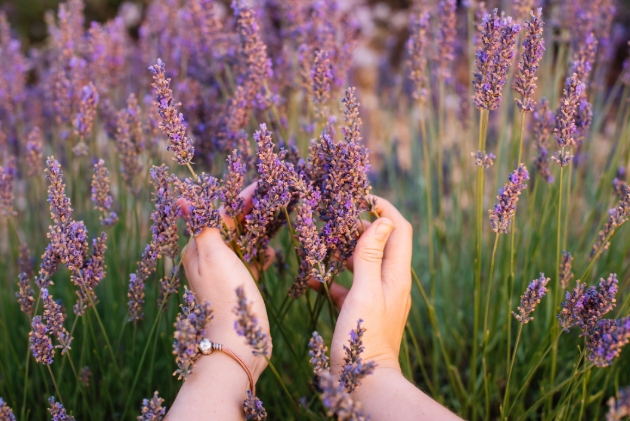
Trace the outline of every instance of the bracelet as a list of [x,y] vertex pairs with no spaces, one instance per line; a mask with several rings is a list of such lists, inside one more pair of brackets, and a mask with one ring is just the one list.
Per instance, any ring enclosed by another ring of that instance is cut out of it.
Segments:
[[201,353],[205,355],[210,355],[214,351],[222,351],[233,359],[243,368],[247,375],[250,385],[251,394],[255,395],[255,384],[252,373],[247,365],[241,358],[228,348],[218,343],[212,343],[209,339],[203,338],[200,342],[198,346]]

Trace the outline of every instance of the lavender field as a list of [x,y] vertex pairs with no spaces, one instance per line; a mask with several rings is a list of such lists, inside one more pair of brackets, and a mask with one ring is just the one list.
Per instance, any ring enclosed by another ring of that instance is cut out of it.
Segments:
[[[374,194],[393,203],[413,226],[412,304],[400,349],[400,366],[406,379],[466,420],[630,420],[630,286],[630,233],[625,225],[630,215],[630,83],[629,30],[614,20],[627,6],[622,0],[487,0],[415,0],[403,11],[353,0],[233,0],[230,6],[216,0],[154,0],[143,4],[123,3],[114,19],[99,23],[86,20],[84,0],[68,0],[44,15],[48,34],[40,44],[21,39],[11,15],[0,12],[0,324],[0,420],[162,420],[183,384],[194,374],[206,323],[212,319],[213,303],[196,302],[182,264],[191,241],[207,227],[216,228],[255,279],[268,313],[272,340],[248,336],[248,299],[240,289],[234,316],[235,328],[269,364],[254,388],[265,410],[247,412],[247,419],[293,420],[366,420],[369,416],[317,361],[330,343],[339,311],[330,295],[333,288],[352,286],[353,276],[346,266],[367,221],[378,219]],[[253,198],[245,203],[239,193],[252,184]],[[190,203],[186,219],[182,213],[180,200]]]

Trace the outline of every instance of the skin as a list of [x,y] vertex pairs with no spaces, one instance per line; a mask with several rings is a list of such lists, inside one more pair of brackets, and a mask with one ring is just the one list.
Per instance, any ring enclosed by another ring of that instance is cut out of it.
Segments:
[[[347,343],[349,331],[356,328],[357,319],[363,319],[366,330],[363,339],[365,350],[362,356],[364,361],[375,361],[377,366],[373,374],[366,377],[352,396],[374,420],[458,420],[460,419],[414,386],[402,376],[398,357],[405,325],[411,305],[411,274],[412,227],[396,209],[384,199],[376,197],[376,211],[380,217],[374,223],[364,222],[365,229],[358,241],[354,255],[346,264],[355,274],[350,291],[336,283],[331,286],[331,295],[340,312],[330,350],[331,373],[339,373],[343,363],[344,352],[343,345]],[[256,381],[267,365],[265,358],[253,356],[242,338],[237,335],[233,328],[234,315],[232,310],[236,304],[235,288],[242,285],[263,330],[269,335],[269,324],[263,300],[250,273],[230,247],[224,243],[218,230],[209,228],[193,240],[184,257],[184,267],[190,284],[200,300],[210,300],[214,310],[214,319],[207,329],[207,338],[228,346],[248,364]],[[231,358],[219,352],[200,358],[193,374],[183,385],[165,419],[171,421],[193,417],[198,420],[244,420],[242,404],[249,386],[244,370]],[[242,191],[246,208],[250,207],[255,184]],[[227,225],[232,227],[235,222],[224,216]],[[313,281],[310,287],[319,288],[318,283]],[[182,209],[187,213],[186,204],[181,202]]]

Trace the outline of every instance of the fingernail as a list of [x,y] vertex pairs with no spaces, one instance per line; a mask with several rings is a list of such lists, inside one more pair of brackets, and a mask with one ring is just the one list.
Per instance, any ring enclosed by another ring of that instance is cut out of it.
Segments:
[[394,227],[393,223],[388,219],[381,219],[379,224],[376,229],[376,237],[379,241],[383,241],[387,239],[391,232],[393,231]]

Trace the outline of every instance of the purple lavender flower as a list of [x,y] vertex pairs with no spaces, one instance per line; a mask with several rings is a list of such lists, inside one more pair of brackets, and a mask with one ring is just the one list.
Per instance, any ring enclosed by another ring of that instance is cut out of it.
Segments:
[[514,83],[514,87],[515,91],[522,95],[522,99],[516,99],[517,104],[521,112],[529,112],[534,111],[534,101],[531,97],[536,87],[536,74],[544,49],[544,41],[542,37],[543,33],[542,9],[538,8],[536,12],[530,11],[531,16],[530,20],[525,23],[526,34],[523,43],[523,51],[521,59],[518,65],[519,71],[516,75]]
[[590,351],[588,358],[598,367],[606,367],[612,364],[614,359],[620,355],[623,346],[630,342],[630,317],[623,319],[613,320],[607,319],[601,320],[593,327],[588,332],[586,336],[586,348]]
[[34,260],[31,255],[27,244],[23,243],[20,247],[20,251],[18,257],[18,263],[19,273],[24,273],[27,278],[31,278],[34,274]]
[[181,305],[181,313],[178,314],[175,324],[173,350],[178,368],[172,375],[178,375],[178,380],[183,378],[185,381],[192,373],[197,359],[201,355],[198,348],[198,344],[203,338],[207,324],[211,322],[213,315],[210,305],[207,301],[197,305],[194,294],[185,287],[184,298],[184,305]]
[[99,159],[94,165],[93,176],[91,184],[91,198],[95,209],[101,212],[99,219],[102,225],[110,227],[119,219],[116,213],[110,210],[113,201],[110,191],[109,171],[105,166],[103,159]]
[[242,214],[244,205],[243,199],[240,195],[244,182],[244,176],[246,173],[246,167],[242,161],[241,156],[238,150],[234,150],[227,158],[227,172],[220,191],[220,197],[225,209],[225,212],[227,216],[234,218]]
[[0,421],[16,421],[16,419],[11,408],[6,404],[2,398],[0,398]]
[[90,386],[90,381],[92,376],[92,372],[88,366],[85,366],[80,369],[79,374],[79,380],[86,388]]
[[452,64],[455,58],[454,54],[457,34],[456,26],[457,22],[456,9],[458,3],[454,0],[441,0],[438,5],[439,10],[438,12],[439,20],[437,41],[438,57],[438,67],[436,71],[438,79],[443,80],[449,80],[452,75],[451,70]]
[[608,402],[609,407],[609,411],[607,415],[606,421],[621,421],[626,417],[630,416],[630,387],[625,387],[627,388],[620,389],[617,394],[617,400],[615,397],[611,397]]
[[115,135],[116,147],[120,161],[120,171],[126,183],[133,189],[134,181],[137,175],[141,172],[142,168],[138,161],[138,155],[136,147],[131,140],[131,137],[129,123],[129,116],[127,110],[123,109],[116,114],[116,128]]
[[64,225],[51,226],[47,235],[49,239],[55,255],[59,257],[61,263],[65,265],[69,270],[75,273],[82,269],[87,259],[88,248],[87,235],[87,229],[82,221],[73,221]]
[[180,207],[177,204],[177,200],[172,182],[173,178],[168,174],[168,168],[163,163],[160,167],[152,166],[151,173],[152,182],[154,187],[153,200],[155,207],[151,214],[152,223],[152,242],[159,253],[174,259],[179,253],[177,221],[181,215]]
[[593,66],[598,45],[598,41],[592,32],[586,35],[586,36],[583,42],[577,43],[578,47],[574,53],[571,72],[577,75],[578,80],[587,83]]
[[329,102],[331,94],[331,87],[333,79],[332,66],[329,53],[326,50],[320,49],[315,52],[313,65],[312,65],[310,77],[312,85],[311,89],[313,102],[315,107],[315,112],[316,116],[319,120],[324,121],[328,118],[328,107],[325,105]]
[[130,275],[128,294],[128,303],[129,321],[137,321],[142,319],[144,315],[143,313],[144,295],[144,280],[142,276],[138,276],[135,272]]
[[553,177],[549,169],[549,163],[548,140],[555,126],[555,116],[549,107],[549,102],[543,97],[533,113],[534,123],[533,131],[534,137],[534,145],[539,154],[534,161],[536,169],[542,178],[548,183],[553,182]]
[[215,203],[218,198],[220,186],[217,180],[213,177],[204,173],[200,173],[196,182],[187,178],[183,182],[174,176],[173,180],[175,185],[180,192],[180,196],[189,202],[189,216],[186,222],[187,228],[190,233],[195,236],[199,235],[205,228],[220,228],[222,223],[221,217],[219,211],[216,207]]
[[471,155],[475,160],[475,165],[480,166],[486,169],[490,168],[493,164],[496,157],[493,153],[488,154],[482,151],[478,151],[475,153],[471,151]]
[[494,110],[498,108],[502,97],[502,89],[507,79],[508,71],[514,55],[514,48],[516,41],[516,36],[520,29],[520,25],[513,23],[511,18],[499,17],[495,8],[492,15],[487,15],[483,18],[481,41],[476,57],[476,70],[473,83],[475,90],[473,101],[478,109]]
[[70,201],[65,192],[65,185],[63,182],[63,174],[58,161],[52,156],[46,160],[47,165],[46,174],[49,183],[48,192],[48,201],[50,204],[51,217],[55,223],[55,224],[60,225],[68,223],[71,219],[72,215],[72,210]]
[[62,311],[61,305],[54,301],[46,288],[42,289],[42,298],[44,305],[44,310],[43,317],[50,335],[57,338],[59,345],[55,346],[55,348],[60,348],[62,356],[69,350],[72,340],[67,330],[63,326],[65,317]]
[[28,275],[25,273],[20,273],[19,275],[18,290],[15,295],[16,295],[21,311],[30,316],[32,314],[34,299],[34,293],[29,283]]
[[130,140],[135,146],[137,151],[140,152],[146,148],[143,125],[141,111],[138,101],[135,95],[132,92],[127,99],[127,107],[126,109],[128,117],[130,132]]
[[234,328],[238,335],[245,337],[246,342],[252,349],[252,354],[259,356],[269,356],[269,340],[266,334],[258,324],[258,320],[251,310],[251,303],[248,303],[242,286],[235,289],[238,300],[237,306],[234,309],[237,319],[234,324]]
[[43,146],[41,137],[41,133],[38,127],[34,127],[29,133],[27,141],[25,159],[27,174],[31,177],[35,177],[39,172],[43,158],[42,150]]
[[48,328],[43,324],[41,315],[33,317],[31,325],[33,330],[29,333],[30,347],[31,351],[36,362],[49,365],[52,364],[54,356],[54,350],[51,339],[48,335]]
[[310,362],[313,367],[313,371],[316,375],[321,373],[321,372],[329,370],[329,359],[326,354],[328,350],[326,346],[322,337],[314,330],[312,337],[309,342],[309,352]]
[[569,331],[572,326],[579,326],[582,330],[584,335],[600,321],[604,315],[614,308],[616,300],[615,296],[618,290],[618,282],[615,274],[611,274],[607,279],[600,279],[599,288],[592,286],[586,289],[586,283],[581,283],[578,279],[576,287],[571,292],[567,292],[565,301],[562,304],[561,312],[557,316],[561,326],[565,331]]
[[533,280],[528,286],[521,298],[521,306],[518,307],[519,314],[512,312],[515,318],[522,324],[526,324],[534,319],[531,315],[547,292],[546,286],[551,278],[545,278],[544,273],[540,273],[540,278]]
[[295,230],[297,234],[297,238],[301,246],[302,263],[306,265],[304,272],[299,274],[290,292],[292,296],[300,296],[304,293],[308,283],[309,278],[313,277],[320,282],[328,281],[323,265],[327,252],[327,248],[317,230],[315,223],[313,210],[318,206],[320,197],[318,192],[310,192],[310,195],[304,197],[302,204],[298,207]]
[[99,99],[99,94],[94,84],[90,83],[82,87],[79,107],[79,111],[76,116],[75,125],[75,133],[79,140],[79,144],[72,149],[82,153],[77,153],[77,155],[87,155],[87,148],[84,142],[89,134],[91,133],[94,120]]
[[42,256],[42,260],[40,264],[40,269],[36,280],[36,284],[39,288],[43,288],[47,287],[52,284],[51,276],[57,271],[60,260],[60,257],[55,253],[53,245],[49,244],[46,248],[44,253]]
[[426,57],[427,41],[426,37],[429,27],[429,12],[413,13],[410,19],[410,37],[406,44],[407,56],[408,54],[407,66],[409,69],[409,79],[413,82],[414,88],[412,95],[414,99],[424,102],[427,100],[428,92],[426,86],[427,85],[426,70],[427,61]]
[[575,133],[575,143],[579,148],[587,136],[591,125],[593,116],[591,103],[584,97],[582,97],[578,106],[576,110],[575,119],[575,124],[576,128]]
[[14,159],[10,158],[4,167],[0,166],[0,216],[7,217],[17,215],[13,207],[14,197],[14,192],[13,188],[15,173],[16,172]]
[[168,303],[171,296],[177,294],[180,284],[180,276],[179,271],[174,268],[170,276],[164,276],[159,282],[159,290],[157,303],[158,307],[162,307],[162,311],[166,311],[168,307]]
[[170,143],[168,150],[173,151],[174,155],[173,159],[180,165],[186,165],[190,163],[194,155],[194,148],[192,139],[186,133],[186,128],[182,114],[178,112],[177,107],[182,104],[174,103],[172,90],[170,88],[170,79],[165,77],[165,64],[158,57],[157,64],[148,68],[153,74],[154,83],[152,85],[155,92],[156,100],[155,104],[158,108],[161,119],[160,128],[165,135],[169,138]]
[[620,199],[616,207],[609,210],[609,216],[602,230],[599,231],[597,240],[591,250],[590,257],[592,258],[602,251],[608,249],[610,244],[609,241],[616,230],[618,228],[626,222],[630,216],[630,192]]
[[158,391],[155,391],[153,397],[150,399],[143,399],[142,404],[141,411],[141,415],[137,417],[137,421],[161,421],[164,417],[166,413],[166,407],[163,407],[164,400],[158,396]]
[[[628,85],[630,85],[630,55],[629,53],[629,57],[626,58],[623,63],[623,68],[622,73],[620,78],[622,83],[627,86]],[[630,47],[630,41],[628,41],[628,46]],[[630,48],[629,49],[628,51],[630,52]]]
[[247,399],[243,403],[243,409],[247,420],[262,421],[266,420],[267,416],[266,411],[263,406],[263,402],[254,395],[248,389],[247,394]]
[[529,179],[529,175],[527,170],[523,164],[519,164],[519,168],[510,174],[509,180],[499,192],[497,197],[498,201],[494,208],[488,211],[490,218],[492,230],[496,233],[506,234],[509,226],[516,212],[516,207],[520,194],[526,187],[525,181]]
[[105,232],[101,232],[99,236],[93,239],[92,244],[93,244],[91,256],[84,267],[81,274],[82,278],[82,283],[88,290],[94,290],[105,277],[105,262],[104,258],[107,247],[106,243],[107,239],[107,235]]
[[580,100],[581,94],[584,88],[584,84],[580,82],[578,76],[575,72],[571,77],[567,78],[565,85],[564,93],[558,113],[556,115],[556,124],[553,133],[559,147],[563,148],[569,146],[575,145],[575,141],[574,136],[576,128],[575,123],[575,114]]
[[618,198],[621,199],[626,196],[630,193],[630,189],[626,180],[626,170],[623,165],[618,167],[617,173],[613,181],[613,187]]
[[337,384],[332,374],[328,371],[322,371],[319,376],[319,388],[322,390],[321,397],[329,417],[336,416],[338,420],[366,421],[370,419],[361,412],[361,405],[358,401],[354,401],[352,397],[345,391],[342,384]]
[[362,379],[366,376],[373,373],[376,365],[373,361],[363,362],[361,356],[364,350],[362,341],[362,337],[366,330],[360,325],[364,320],[358,319],[356,330],[351,330],[350,335],[350,341],[349,346],[344,345],[345,356],[344,359],[345,364],[340,374],[340,385],[341,383],[349,395],[359,386]]
[[572,267],[573,256],[568,251],[562,251],[562,259],[560,265],[560,272],[559,270],[560,276],[559,283],[562,289],[566,289],[568,286],[571,279],[573,278]]
[[75,418],[72,416],[67,414],[66,410],[62,404],[56,401],[54,397],[49,397],[48,401],[50,405],[49,411],[52,417],[52,421],[75,421]]

